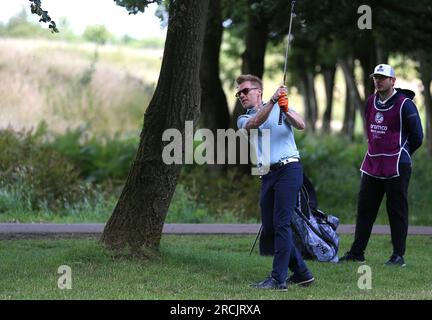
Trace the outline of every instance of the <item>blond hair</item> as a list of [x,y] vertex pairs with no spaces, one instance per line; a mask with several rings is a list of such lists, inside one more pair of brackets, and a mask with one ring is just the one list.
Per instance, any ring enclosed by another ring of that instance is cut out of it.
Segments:
[[256,76],[249,74],[245,74],[237,77],[236,81],[237,85],[239,85],[244,82],[249,81],[255,86],[262,90],[263,86],[262,84],[262,80]]

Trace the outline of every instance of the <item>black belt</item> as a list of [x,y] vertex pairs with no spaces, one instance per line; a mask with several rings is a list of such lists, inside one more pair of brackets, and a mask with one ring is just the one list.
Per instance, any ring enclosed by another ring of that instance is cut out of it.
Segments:
[[283,160],[280,160],[280,161],[272,165],[270,165],[270,171],[275,171],[280,169],[286,165],[293,162],[299,162],[299,159],[297,158],[292,158],[294,157]]

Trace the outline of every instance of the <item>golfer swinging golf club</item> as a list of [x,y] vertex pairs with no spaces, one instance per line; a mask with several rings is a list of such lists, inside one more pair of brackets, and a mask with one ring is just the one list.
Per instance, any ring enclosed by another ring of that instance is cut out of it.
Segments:
[[[303,286],[308,286],[314,281],[314,277],[307,267],[300,253],[295,246],[291,226],[291,221],[296,204],[299,191],[303,183],[303,171],[294,137],[293,128],[301,130],[305,129],[305,123],[301,116],[288,106],[287,89],[285,85],[286,81],[287,62],[291,33],[292,20],[294,16],[294,8],[295,0],[291,5],[291,13],[285,60],[283,85],[278,88],[268,102],[264,104],[262,100],[263,85],[261,79],[252,75],[241,75],[236,79],[237,87],[236,96],[246,110],[246,114],[239,116],[237,123],[238,129],[258,129],[262,137],[262,129],[270,130],[270,148],[265,148],[258,142],[255,150],[258,157],[264,150],[270,150],[270,155],[264,155],[265,159],[270,159],[270,169],[262,177],[260,200],[262,225],[260,231],[260,254],[265,255],[274,255],[272,273],[262,281],[251,284],[251,288],[287,291],[287,283]],[[292,275],[288,278],[288,268],[292,271]]]
[[[270,129],[270,169],[268,173],[262,176],[260,199],[262,226],[259,246],[261,255],[274,255],[273,264],[273,269],[269,277],[259,282],[252,284],[251,287],[261,289],[287,290],[287,277],[289,268],[293,273],[288,282],[304,286],[312,283],[314,279],[307,267],[300,253],[295,246],[291,226],[291,219],[293,215],[299,191],[303,183],[303,172],[299,154],[294,138],[293,128],[301,130],[305,128],[304,122],[300,115],[288,107],[287,90],[284,86],[279,87],[267,103],[263,105],[262,98],[262,80],[252,75],[241,75],[235,80],[238,86],[236,97],[240,100],[243,107],[247,110],[246,114],[240,116],[237,121],[238,129],[256,129],[261,130]],[[268,148],[259,149],[263,146],[258,143],[256,147],[257,155]],[[283,115],[283,124],[278,126],[279,113],[281,110]]]

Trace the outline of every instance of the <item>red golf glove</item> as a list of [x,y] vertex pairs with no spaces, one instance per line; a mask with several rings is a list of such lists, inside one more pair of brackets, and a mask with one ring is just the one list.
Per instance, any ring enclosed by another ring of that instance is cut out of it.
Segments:
[[288,112],[289,107],[288,106],[288,100],[287,93],[284,92],[280,94],[278,100],[278,104],[280,108],[281,111],[285,113]]

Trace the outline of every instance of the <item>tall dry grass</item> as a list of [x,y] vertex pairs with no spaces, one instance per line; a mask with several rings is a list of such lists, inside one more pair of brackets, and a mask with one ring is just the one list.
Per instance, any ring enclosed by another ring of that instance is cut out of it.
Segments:
[[43,120],[51,130],[58,132],[79,126],[86,126],[91,133],[97,134],[102,133],[111,135],[118,132],[135,132],[141,129],[144,112],[152,95],[160,66],[161,51],[136,49],[127,49],[115,47],[99,47],[95,57],[95,46],[90,44],[72,44],[42,40],[24,40],[0,38],[0,128],[11,126],[17,129],[34,127]]

